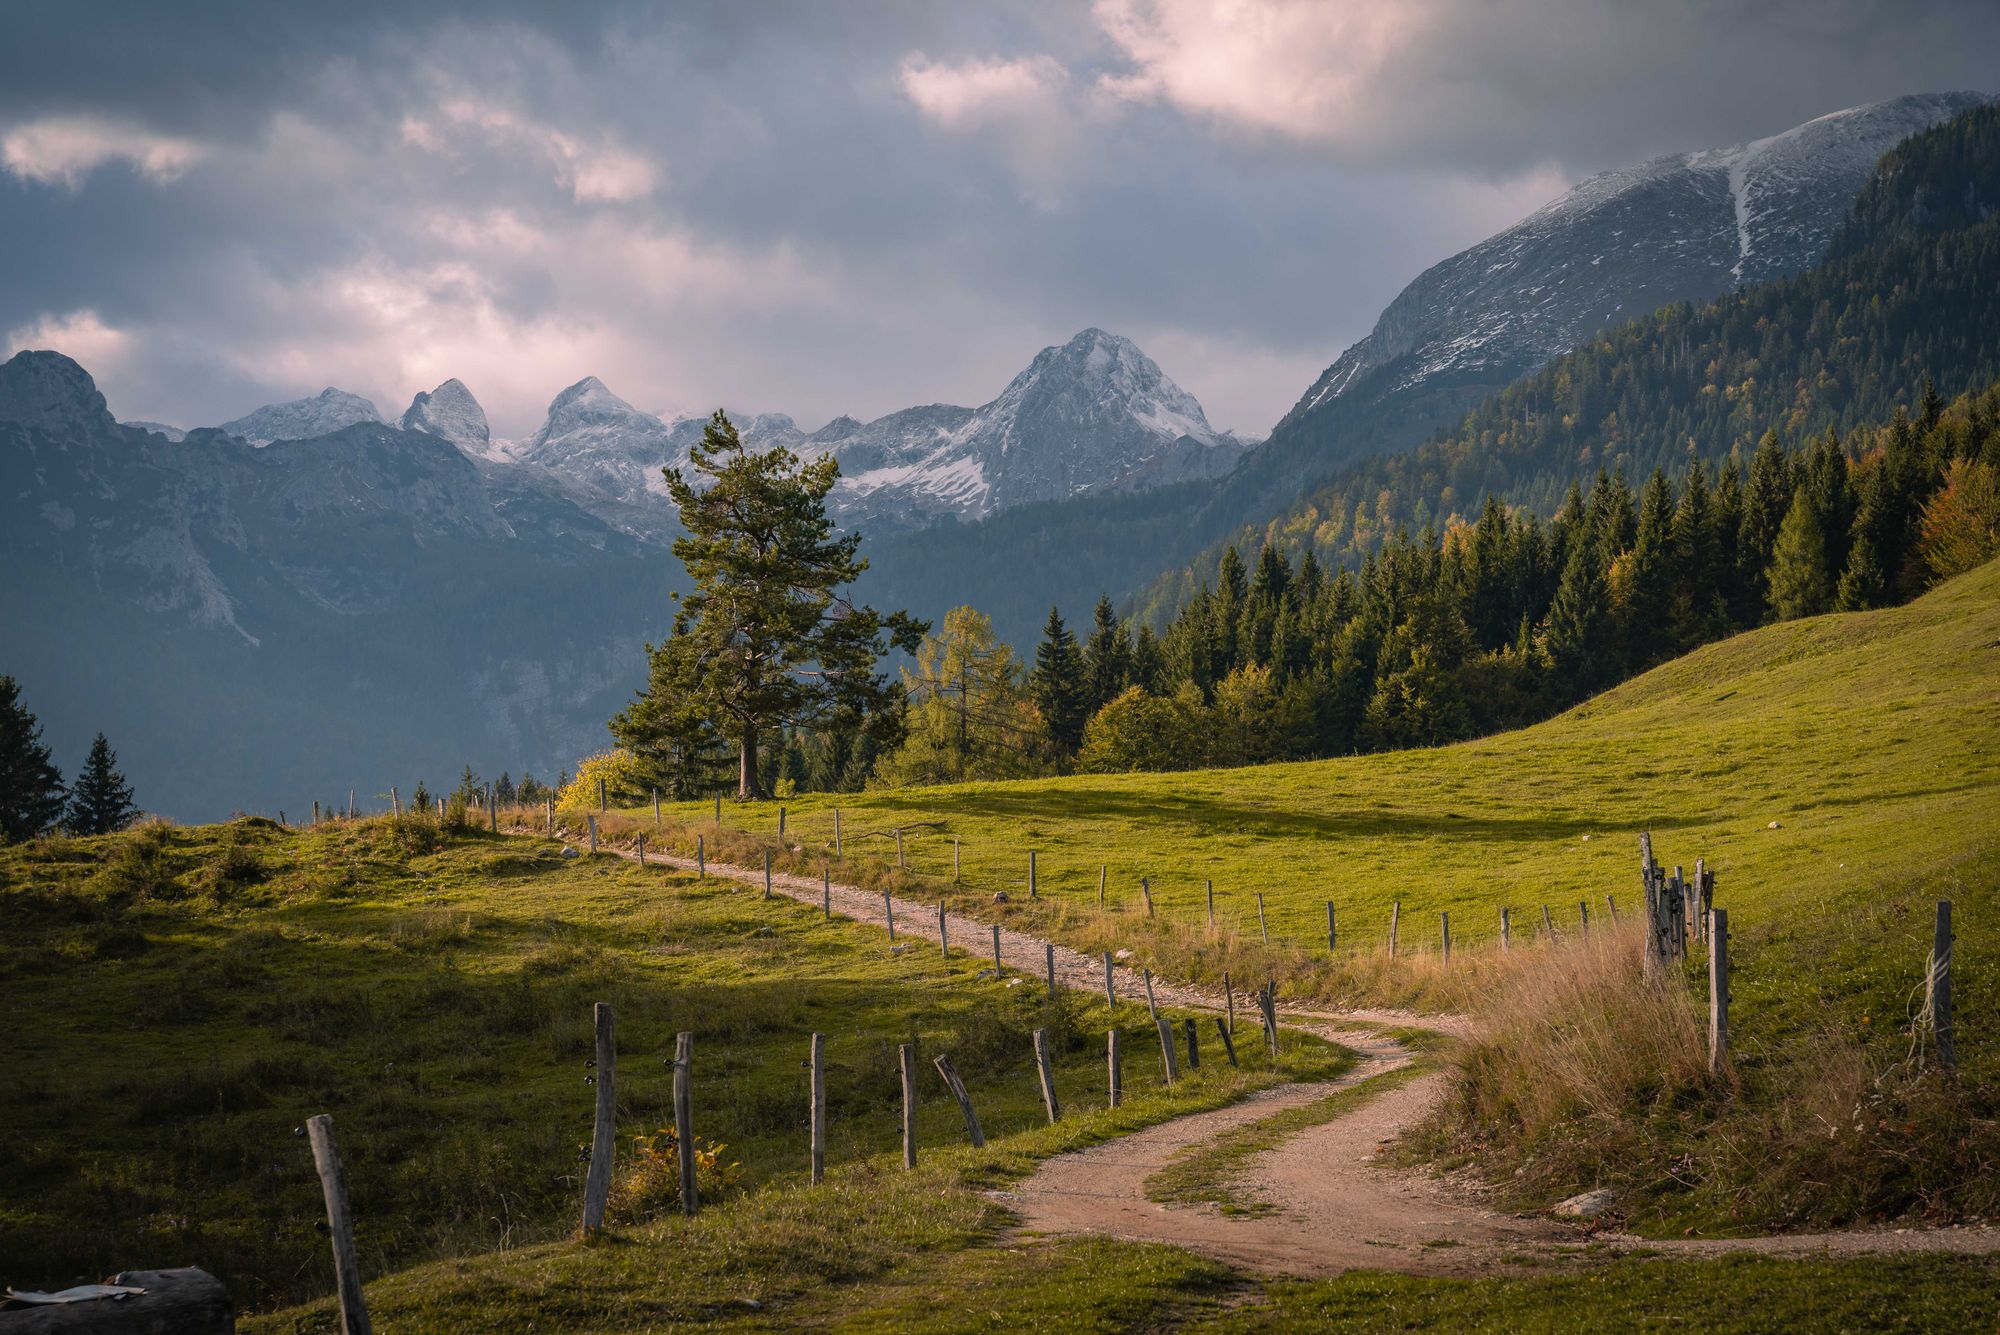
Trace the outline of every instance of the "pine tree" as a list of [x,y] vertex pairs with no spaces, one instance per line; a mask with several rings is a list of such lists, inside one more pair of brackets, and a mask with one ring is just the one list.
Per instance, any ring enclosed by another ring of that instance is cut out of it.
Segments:
[[858,555],[860,532],[837,536],[824,504],[840,473],[831,454],[806,463],[781,446],[758,454],[747,450],[726,414],[717,411],[690,452],[690,475],[672,467],[663,471],[685,533],[672,546],[696,588],[681,598],[670,641],[683,642],[672,674],[687,689],[688,703],[734,740],[738,751],[739,797],[763,797],[768,789],[759,763],[762,742],[785,727],[855,721],[881,710],[893,697],[877,665],[888,644],[913,653],[927,626],[902,611],[886,615],[850,600],[842,591],[868,567]]
[[1834,587],[1827,563],[1826,544],[1817,511],[1806,486],[1798,490],[1779,530],[1768,580],[1770,606],[1775,619],[1783,620],[1816,615],[1829,609]]
[[1057,608],[1051,607],[1030,679],[1030,696],[1041,715],[1050,740],[1062,758],[1073,756],[1080,745],[1089,714],[1088,703],[1089,686],[1085,678],[1083,660],[1073,636],[1063,622]]
[[412,794],[412,810],[420,813],[428,811],[432,803],[433,797],[423,780],[420,778]]
[[37,836],[52,828],[62,815],[65,795],[60,774],[51,762],[50,749],[42,743],[38,721],[19,702],[19,687],[13,676],[0,676],[0,843],[12,843]]
[[1773,430],[1764,433],[1752,458],[1738,533],[1735,607],[1736,620],[1747,625],[1763,620],[1769,606],[1768,574],[1779,531],[1796,490],[1791,459]]
[[1083,650],[1083,668],[1086,684],[1085,698],[1086,717],[1120,694],[1132,681],[1132,659],[1127,638],[1108,597],[1100,597],[1093,614],[1093,630]]
[[1634,667],[1644,667],[1669,653],[1673,645],[1673,631],[1668,622],[1673,574],[1671,543],[1673,504],[1671,489],[1663,474],[1656,470],[1643,490],[1631,560],[1621,627],[1626,662]]
[[1549,613],[1545,643],[1553,674],[1564,696],[1573,699],[1590,694],[1611,676],[1606,588],[1595,552],[1587,545],[1577,547],[1570,556]]
[[71,789],[69,808],[64,822],[71,833],[83,835],[105,834],[121,829],[138,814],[132,790],[116,767],[116,758],[103,733],[95,736],[84,766]]

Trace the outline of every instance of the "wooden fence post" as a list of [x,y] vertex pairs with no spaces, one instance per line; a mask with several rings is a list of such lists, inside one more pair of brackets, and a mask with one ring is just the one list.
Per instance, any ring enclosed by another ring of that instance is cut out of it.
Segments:
[[1162,1052],[1164,1083],[1170,1087],[1177,1082],[1178,1072],[1172,1023],[1165,1017],[1155,1017],[1155,1024]]
[[1580,927],[1582,936],[1587,939],[1589,933],[1590,919],[1589,904],[1585,901],[1579,901]]
[[402,812],[398,788],[392,785],[391,793],[392,803],[392,810],[395,815],[400,816]]
[[1442,954],[1444,962],[1449,962],[1451,951],[1451,935],[1448,911],[1441,911],[1441,924]]
[[773,897],[772,870],[772,852],[766,848],[763,852],[763,874],[764,884],[763,899],[768,900]]
[[891,892],[885,889],[883,893],[885,908],[885,920],[888,932],[889,941],[893,944],[895,940],[895,929],[893,913],[893,901]]
[[555,835],[555,799],[552,792],[546,799],[546,837],[553,839]]
[[840,808],[836,806],[833,810],[834,826],[834,855],[837,859],[842,857],[841,816]]
[[697,1165],[695,1139],[692,1124],[691,1072],[694,1035],[683,1030],[677,1034],[672,1093],[681,1185],[682,1211],[685,1216],[693,1217],[698,1211]]
[[1142,969],[1142,976],[1143,984],[1149,1016],[1157,1020],[1159,1018],[1149,969]]
[[830,863],[823,859],[823,920],[831,922],[831,902]]
[[906,865],[904,842],[904,830],[898,826],[894,832],[896,848],[896,864],[898,870],[906,870]]
[[949,959],[949,953],[946,905],[944,900],[940,898],[937,909],[937,915],[941,954],[944,958]]
[[586,817],[588,830],[588,837],[590,853],[594,855],[598,852],[598,833],[596,815],[587,813]]
[[786,827],[786,807],[779,804],[777,811],[777,837],[781,842],[785,839]]
[[898,1052],[902,1097],[902,1142],[904,1165],[906,1169],[914,1169],[917,1161],[916,1090],[915,1052],[912,1044],[899,1044]]
[[1269,946],[1269,936],[1266,918],[1264,896],[1262,892],[1258,892],[1256,897],[1258,917],[1263,944]]
[[1275,1006],[1275,980],[1270,980],[1261,993],[1261,1003],[1271,1056],[1274,1061],[1278,1058],[1278,1027]]
[[597,781],[598,794],[600,802],[600,812],[608,812],[608,801],[606,780],[601,777]]
[[1728,935],[1726,910],[1711,910],[1708,927],[1710,1005],[1709,1010],[1709,1068],[1711,1075],[1723,1075],[1727,1065],[1729,989]]
[[306,1124],[323,1194],[333,1250],[343,1335],[371,1335],[372,1326],[365,1306],[342,1163],[334,1136],[331,1116],[322,1113],[309,1118]]
[[613,1009],[608,1003],[598,1002],[593,1007],[596,1097],[593,1130],[583,1209],[582,1229],[586,1238],[602,1230],[612,1177],[616,1143],[615,1118],[615,1048]]
[[1210,878],[1205,880],[1206,918],[1208,926],[1213,928],[1215,920],[1215,910],[1213,880]]
[[1051,998],[1055,997],[1057,985],[1056,981],[1054,947],[1053,943],[1045,943],[1045,964],[1048,993]]
[[1105,982],[1105,990],[1108,1006],[1115,1007],[1116,1002],[1113,975],[1113,957],[1111,952],[1105,951],[1103,955]]
[[1229,973],[1224,970],[1223,977],[1228,1030],[1233,1034],[1234,1020],[1234,996]]
[[1607,907],[1610,919],[1615,926],[1620,920],[1615,900],[1615,895],[1607,893]]
[[316,799],[313,804],[313,813],[312,824],[316,827],[320,822],[320,803]]
[[1116,1027],[1108,1030],[1107,1043],[1108,1085],[1108,1106],[1115,1108],[1122,1103],[1122,1080],[1120,1035]]
[[1327,926],[1327,941],[1329,954],[1336,953],[1337,939],[1334,901],[1328,900],[1326,904]]
[[706,874],[705,867],[705,836],[697,834],[697,861],[698,879],[705,879]]
[[1510,909],[1503,907],[1500,911],[1500,933],[1503,952],[1511,949],[1511,934]]
[[1392,959],[1396,956],[1400,911],[1400,900],[1393,900],[1392,905],[1392,911],[1389,938],[1389,954]]
[[996,923],[991,926],[995,978],[1001,978],[1003,971],[1001,948],[1001,927]]
[[1101,913],[1106,908],[1106,894],[1108,875],[1108,864],[1101,864],[1097,895],[1097,906]]
[[1556,935],[1548,905],[1544,904],[1540,906],[1544,932],[1551,943],[1555,941]]
[[1221,1017],[1213,1017],[1224,1047],[1226,1057],[1232,1067],[1237,1067],[1239,1063],[1234,1047],[1232,1034]]
[[646,850],[646,837],[643,832],[636,835],[637,843],[637,858],[640,865],[644,867],[646,860],[645,856]]
[[355,815],[355,792],[351,787],[347,807],[347,817],[352,820]]
[[1197,1021],[1192,1017],[1187,1017],[1184,1022],[1184,1034],[1187,1047],[1187,1056],[1188,1067],[1191,1071],[1200,1068]]
[[1034,1031],[1033,1043],[1042,1096],[1048,1120],[1052,1125],[1059,1120],[1060,1111],[1053,1081],[1053,1074],[1047,1028],[1039,1028]]
[[1936,1043],[1940,1066],[1948,1070],[1956,1068],[1955,1043],[1955,1026],[1952,1007],[1951,976],[1953,951],[1952,900],[1939,900],[1936,907],[1933,944],[1927,968],[1926,1006]]
[[1036,899],[1038,894],[1037,855],[1036,850],[1028,850],[1028,898],[1032,900]]
[[961,859],[961,840],[954,835],[953,842],[953,884],[962,884]]
[[661,817],[661,802],[658,788],[652,788],[652,800],[656,829],[660,828],[662,822]]
[[[940,1054],[933,1062],[958,1103],[967,1128],[969,1138],[973,1148],[984,1148],[985,1138],[968,1093],[948,1055]],[[914,1129],[908,1133],[911,1138],[906,1149],[906,1161],[914,1164]],[[914,1082],[914,1062],[912,1062],[911,1078]]]
[[1142,898],[1146,915],[1150,920],[1154,915],[1154,904],[1150,889],[1149,878],[1141,877]]
[[826,1137],[826,1094],[823,1033],[813,1032],[810,1041],[810,1175],[813,1185],[823,1181]]
[[714,821],[718,828],[720,827],[722,818],[722,796],[719,790],[714,797]]
[[497,833],[497,802],[490,783],[487,788],[487,812],[489,820],[489,832]]

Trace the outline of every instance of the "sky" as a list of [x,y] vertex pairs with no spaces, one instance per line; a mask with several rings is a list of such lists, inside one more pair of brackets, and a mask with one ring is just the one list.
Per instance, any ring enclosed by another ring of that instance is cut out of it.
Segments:
[[1515,221],[1593,171],[1768,135],[1824,112],[1909,92],[1999,88],[2000,4],[1982,0],[1107,0],[1081,3],[772,0],[715,4],[183,3],[24,0],[8,7],[0,73],[0,352],[52,346],[86,365],[120,417],[202,426],[333,385],[369,396],[392,419],[415,393],[456,375],[478,395],[500,436],[528,436],[562,387],[593,373],[633,404],[657,412],[784,411],[809,429],[842,412],[864,419],[916,403],[985,403],[1042,348],[1095,325],[1132,337],[1225,428],[1260,435],[1423,268]]

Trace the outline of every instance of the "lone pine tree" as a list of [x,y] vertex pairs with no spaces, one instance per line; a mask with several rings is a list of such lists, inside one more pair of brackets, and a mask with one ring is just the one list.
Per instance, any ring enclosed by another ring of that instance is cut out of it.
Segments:
[[10,676],[0,676],[0,842],[9,843],[31,838],[52,828],[63,814],[64,790],[60,774],[52,763],[50,749],[42,743],[37,719],[20,704],[18,683]]
[[1049,739],[1064,758],[1076,754],[1089,714],[1090,687],[1085,678],[1083,656],[1056,608],[1051,608],[1030,680],[1030,695],[1041,714]]
[[86,760],[71,790],[69,807],[65,822],[71,833],[85,835],[110,833],[123,828],[138,814],[132,790],[116,767],[116,757],[103,734],[99,732],[94,739]]
[[914,653],[928,625],[900,611],[886,615],[854,602],[841,591],[866,569],[858,532],[837,536],[824,504],[840,473],[831,455],[806,463],[782,447],[759,453],[748,451],[726,414],[717,411],[690,452],[691,474],[669,467],[664,474],[686,534],[672,544],[696,588],[682,597],[667,641],[653,650],[653,682],[670,681],[685,697],[685,705],[735,742],[738,753],[738,794],[746,799],[765,795],[758,753],[762,740],[783,727],[852,726],[885,711],[895,693],[876,665],[889,645]]

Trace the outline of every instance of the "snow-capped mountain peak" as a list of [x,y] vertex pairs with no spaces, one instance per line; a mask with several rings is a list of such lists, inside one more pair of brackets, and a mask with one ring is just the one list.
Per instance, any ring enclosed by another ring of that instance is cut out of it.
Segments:
[[374,404],[364,397],[329,386],[316,396],[262,407],[240,418],[221,424],[220,430],[256,445],[265,445],[277,440],[309,439],[329,434],[359,422],[379,423],[383,420]]
[[487,418],[481,406],[462,381],[452,377],[430,391],[418,393],[400,420],[403,430],[419,431],[446,439],[468,453],[482,455],[489,453],[492,442]]

